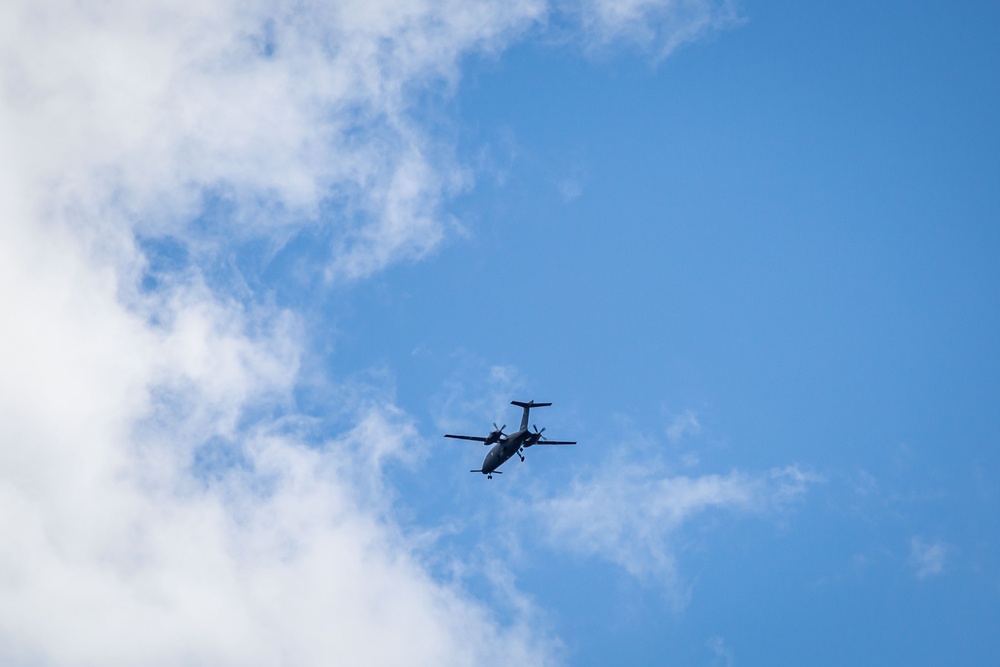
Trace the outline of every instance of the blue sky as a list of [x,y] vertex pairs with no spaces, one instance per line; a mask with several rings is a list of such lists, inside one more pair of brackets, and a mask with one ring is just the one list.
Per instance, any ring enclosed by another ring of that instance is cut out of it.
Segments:
[[[3,169],[7,292],[3,391],[5,435],[0,525],[13,539],[0,558],[0,655],[13,664],[324,664],[351,656],[360,664],[651,664],[989,664],[1000,647],[1000,460],[1000,188],[998,10],[987,3],[594,2],[361,6],[216,3],[211,10],[111,4],[103,14],[9,11],[24,34],[6,51]],[[474,474],[485,448],[440,435],[516,428],[521,412],[509,400],[553,401],[531,420],[577,448],[533,449],[491,481]],[[91,628],[77,620],[100,599]]]

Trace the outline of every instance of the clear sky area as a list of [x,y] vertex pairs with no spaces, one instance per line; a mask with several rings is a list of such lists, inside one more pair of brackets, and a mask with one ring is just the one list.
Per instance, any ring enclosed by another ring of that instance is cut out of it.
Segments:
[[[0,9],[0,420],[0,660],[8,665],[989,665],[1000,651],[1000,5],[982,2],[813,3],[694,0],[405,2],[149,2],[89,5],[13,1]],[[517,431],[522,412],[510,401],[549,401],[529,422],[577,446],[528,448],[490,479],[479,473],[487,447],[442,435]]]

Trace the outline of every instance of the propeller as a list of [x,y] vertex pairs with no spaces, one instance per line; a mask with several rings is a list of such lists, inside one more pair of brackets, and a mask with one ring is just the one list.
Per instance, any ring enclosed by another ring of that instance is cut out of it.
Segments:
[[529,437],[526,443],[526,446],[530,446],[536,444],[539,440],[544,439],[541,434],[546,430],[544,427],[540,430],[533,423],[532,428],[534,429],[534,433],[529,435]]
[[483,445],[489,445],[500,441],[506,437],[506,433],[504,435],[503,430],[506,426],[506,424],[498,428],[494,421],[494,431],[491,432],[484,441]]

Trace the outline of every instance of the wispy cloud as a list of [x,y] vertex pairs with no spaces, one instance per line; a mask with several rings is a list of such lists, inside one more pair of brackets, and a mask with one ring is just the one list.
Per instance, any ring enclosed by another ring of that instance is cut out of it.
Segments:
[[709,33],[738,24],[741,20],[736,4],[733,0],[584,0],[577,9],[580,22],[590,38],[590,48],[604,48],[617,43],[637,44],[651,51],[660,59],[667,57],[678,48],[703,37]]
[[910,548],[909,565],[914,568],[917,579],[923,579],[932,576],[941,574],[944,570],[947,559],[948,551],[947,545],[940,541],[925,542],[922,538],[915,536],[911,539]]
[[703,429],[695,413],[690,410],[686,410],[681,414],[675,416],[666,430],[667,437],[673,444],[688,436],[696,436],[701,434]]
[[713,636],[708,640],[707,645],[713,655],[713,660],[710,664],[714,667],[733,667],[735,664],[735,658],[733,650],[727,644],[723,637],[719,636]]
[[436,420],[440,428],[470,428],[476,431],[489,428],[496,419],[499,426],[507,424],[511,414],[510,402],[512,396],[518,396],[526,384],[520,371],[514,366],[499,364],[490,365],[478,359],[471,358],[464,353],[460,353],[460,366],[447,385],[446,389],[435,401]]
[[607,466],[587,479],[577,479],[564,493],[536,502],[536,513],[551,544],[587,555],[596,556],[620,566],[632,576],[659,581],[680,607],[686,602],[687,591],[677,565],[678,537],[684,526],[711,512],[766,514],[782,510],[805,493],[820,478],[793,466],[757,473],[734,471],[724,475],[708,474],[700,476],[670,475],[655,463],[620,462]]

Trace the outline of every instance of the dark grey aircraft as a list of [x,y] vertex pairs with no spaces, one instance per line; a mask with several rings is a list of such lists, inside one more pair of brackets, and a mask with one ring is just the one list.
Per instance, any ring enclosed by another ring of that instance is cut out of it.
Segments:
[[522,407],[523,413],[519,430],[513,434],[507,435],[502,432],[506,425],[497,428],[494,422],[494,430],[485,437],[445,434],[444,437],[482,442],[485,445],[494,445],[485,458],[480,470],[470,470],[487,475],[487,479],[492,479],[493,473],[502,474],[497,468],[516,454],[524,461],[523,450],[534,445],[576,445],[576,441],[558,441],[548,440],[542,437],[545,428],[539,430],[533,425],[534,431],[528,429],[529,412],[532,407],[548,407],[552,403],[537,403],[533,401],[527,402],[512,401],[512,405]]

